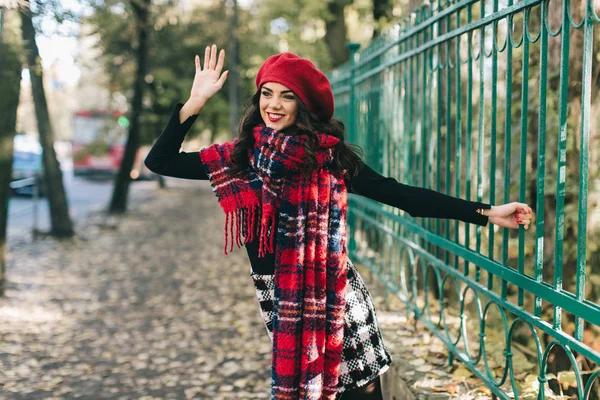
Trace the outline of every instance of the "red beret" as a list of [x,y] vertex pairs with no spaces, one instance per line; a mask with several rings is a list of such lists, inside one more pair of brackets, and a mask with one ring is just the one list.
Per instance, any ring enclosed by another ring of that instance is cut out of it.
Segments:
[[299,97],[309,110],[328,119],[332,118],[334,111],[334,99],[330,83],[326,75],[316,68],[314,64],[309,60],[298,56],[289,52],[285,52],[280,54],[271,56],[266,60],[260,68],[256,77],[256,85],[258,90],[265,82],[276,82],[288,87]]

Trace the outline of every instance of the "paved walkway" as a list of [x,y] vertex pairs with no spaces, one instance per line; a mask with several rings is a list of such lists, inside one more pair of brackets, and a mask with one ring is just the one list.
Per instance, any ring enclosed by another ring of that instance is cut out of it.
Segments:
[[171,399],[264,399],[268,397],[270,382],[270,341],[262,322],[250,278],[245,251],[241,248],[226,257],[222,255],[223,235],[223,217],[207,182],[169,180],[169,190],[143,189],[132,192],[131,212],[122,220],[108,220],[100,214],[78,224],[78,231],[84,238],[61,242],[49,238],[33,243],[28,239],[10,242],[7,273],[8,283],[7,297],[0,304],[0,398],[21,399]]

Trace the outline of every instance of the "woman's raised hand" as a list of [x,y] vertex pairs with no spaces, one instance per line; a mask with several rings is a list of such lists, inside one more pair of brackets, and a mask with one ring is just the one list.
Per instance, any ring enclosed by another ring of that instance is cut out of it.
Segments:
[[221,73],[223,68],[225,52],[222,48],[217,59],[217,47],[214,43],[212,46],[207,46],[205,51],[203,68],[201,68],[200,61],[200,57],[196,54],[195,61],[196,72],[190,95],[190,101],[197,102],[203,104],[222,88],[227,78],[229,70]]
[[532,210],[528,205],[523,203],[514,202],[496,206],[492,206],[492,208],[488,210],[484,210],[484,215],[488,215],[490,223],[503,227],[516,229],[522,224],[526,230],[531,222]]

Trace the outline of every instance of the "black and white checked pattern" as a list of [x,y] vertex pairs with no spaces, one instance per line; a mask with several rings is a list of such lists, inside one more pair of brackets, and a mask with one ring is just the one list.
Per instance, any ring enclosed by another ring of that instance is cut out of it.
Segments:
[[[347,266],[348,274],[348,282],[346,296],[346,309],[343,350],[340,375],[338,389],[340,393],[360,387],[387,371],[392,361],[391,354],[383,342],[377,322],[373,301],[362,279],[349,257]],[[255,274],[252,270],[251,275],[256,291],[261,313],[268,333],[272,341],[273,302],[274,292],[274,275]]]

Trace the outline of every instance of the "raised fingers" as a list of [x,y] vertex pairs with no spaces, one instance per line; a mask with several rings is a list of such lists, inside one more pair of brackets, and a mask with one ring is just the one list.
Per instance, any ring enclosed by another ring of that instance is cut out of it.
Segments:
[[216,44],[213,44],[211,48],[211,53],[210,57],[209,68],[214,69],[216,65],[217,48]]
[[209,66],[210,50],[210,46],[207,46],[205,50],[204,61],[204,65],[203,70],[206,70]]
[[225,82],[227,78],[228,74],[229,71],[225,71],[221,76],[217,82],[217,83],[221,88]]
[[221,49],[219,53],[218,64],[217,62],[216,70],[217,74],[220,74],[222,70],[224,63],[224,57],[225,53],[224,49]]
[[195,66],[197,74],[199,71],[200,73],[200,59],[198,55],[196,55],[195,58]]

